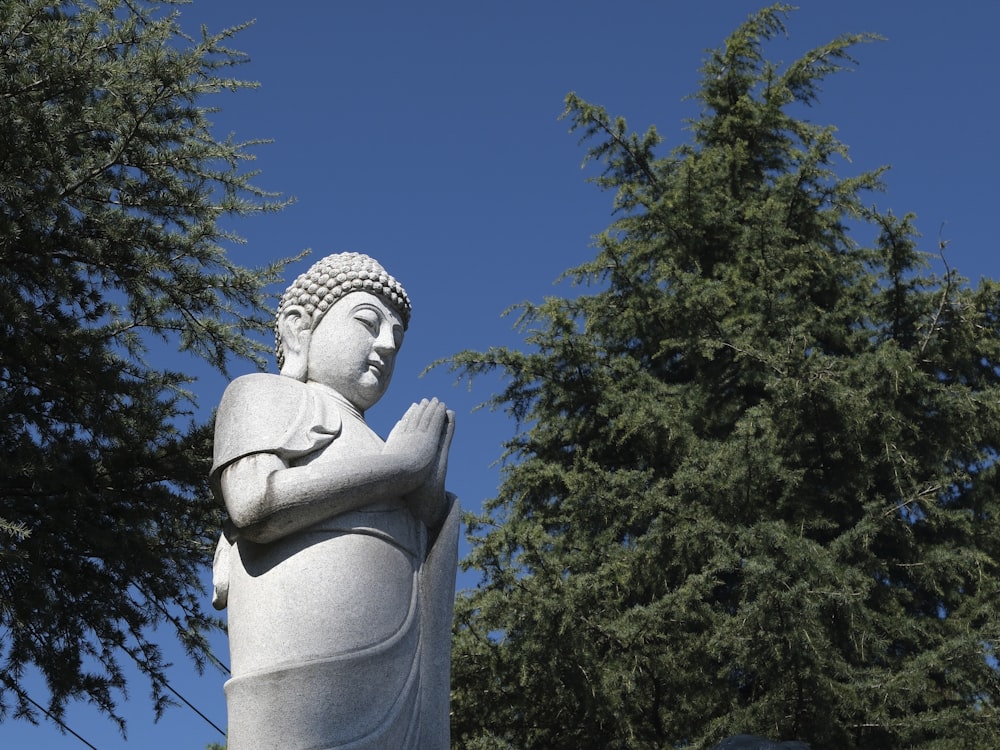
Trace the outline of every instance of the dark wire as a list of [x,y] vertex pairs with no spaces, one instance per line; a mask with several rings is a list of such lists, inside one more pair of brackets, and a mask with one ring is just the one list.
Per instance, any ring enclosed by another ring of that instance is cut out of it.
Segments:
[[224,737],[226,736],[226,732],[217,725],[183,696],[164,678],[161,678],[162,683],[176,696],[186,705],[207,723],[219,732]]
[[22,699],[27,701],[44,714],[52,721],[59,725],[64,730],[93,750],[99,749],[89,742],[71,728],[64,722],[52,714],[20,688],[5,677],[4,682],[19,695]]

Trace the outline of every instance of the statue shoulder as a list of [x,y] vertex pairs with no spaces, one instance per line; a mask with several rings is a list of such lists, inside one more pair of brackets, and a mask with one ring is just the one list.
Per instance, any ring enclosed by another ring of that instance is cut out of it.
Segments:
[[285,376],[263,373],[253,373],[238,377],[231,382],[224,391],[219,408],[219,414],[231,411],[239,415],[245,406],[249,405],[271,409],[287,410],[288,406],[308,397],[308,386],[304,383]]
[[326,407],[313,388],[297,380],[285,376],[255,373],[236,378],[225,390],[216,414],[214,437],[212,478],[214,485],[221,470],[234,461],[253,453],[272,452],[289,461],[325,447],[339,434],[342,426],[339,413]]

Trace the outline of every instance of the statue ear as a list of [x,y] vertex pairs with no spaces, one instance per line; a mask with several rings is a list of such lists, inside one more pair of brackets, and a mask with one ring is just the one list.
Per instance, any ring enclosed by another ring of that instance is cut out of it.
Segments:
[[302,381],[307,380],[308,366],[308,354],[312,331],[310,314],[302,307],[297,305],[291,305],[283,310],[277,321],[278,332],[281,337],[284,360],[281,370],[281,374]]

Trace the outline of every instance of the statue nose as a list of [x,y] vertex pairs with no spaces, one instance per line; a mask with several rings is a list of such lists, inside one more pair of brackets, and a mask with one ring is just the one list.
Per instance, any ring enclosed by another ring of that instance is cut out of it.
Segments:
[[374,346],[375,351],[381,354],[390,354],[395,352],[398,348],[395,340],[391,333],[388,336],[383,333],[377,337]]

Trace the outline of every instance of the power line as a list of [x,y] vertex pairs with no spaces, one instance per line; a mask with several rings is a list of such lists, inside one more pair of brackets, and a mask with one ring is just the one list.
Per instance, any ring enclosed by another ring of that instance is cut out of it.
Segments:
[[[0,675],[5,684],[25,701],[33,706],[62,729],[92,750],[100,750],[76,732],[63,721],[46,709],[6,675]],[[226,737],[226,732],[172,686],[165,677],[151,673],[146,673],[151,677],[155,678],[185,705],[224,737]],[[209,647],[206,651],[208,659],[214,663],[227,674],[231,673],[229,668]],[[161,605],[160,609],[170,620],[175,620]]]
[[40,704],[32,698],[22,689],[4,676],[3,678],[5,683],[24,700],[32,705],[44,714],[52,721],[59,725],[62,729],[77,739],[92,750],[100,750],[76,732],[63,721],[51,713]]
[[[76,732],[64,722],[46,709],[22,689],[4,676],[4,682],[22,698],[44,714],[48,718],[92,750],[100,750]],[[203,720],[217,731],[225,738],[226,732],[216,724],[204,713],[200,710],[171,685],[165,678],[159,678],[163,685]]]
[[183,696],[164,678],[160,678],[160,679],[164,686],[168,689],[193,711],[207,723],[215,729],[224,737],[226,736],[226,732],[217,725],[202,712]]
[[[225,737],[227,733],[216,724],[175,689],[164,676],[155,672],[146,672],[151,678],[160,682],[187,706],[208,724]],[[167,620],[173,624],[179,633],[185,630],[180,622],[158,598],[147,593],[137,584],[132,584],[146,600],[153,603]],[[210,661],[214,663],[228,674],[231,674],[229,667],[218,658],[207,644],[204,652]],[[133,635],[139,643],[140,649],[144,649],[143,641],[133,629]],[[130,600],[137,609],[141,609],[141,605],[134,600],[131,596]]]

